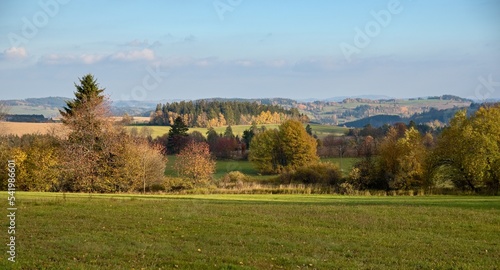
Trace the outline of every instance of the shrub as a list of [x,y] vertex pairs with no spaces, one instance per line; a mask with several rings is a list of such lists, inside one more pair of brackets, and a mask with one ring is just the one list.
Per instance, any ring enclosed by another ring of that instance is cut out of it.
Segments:
[[317,163],[312,165],[300,167],[294,172],[290,172],[289,174],[285,174],[283,180],[289,177],[292,182],[298,182],[306,184],[312,184],[333,185],[337,184],[341,179],[341,174],[340,170],[338,166],[334,164],[326,162],[327,163]]
[[231,171],[223,176],[220,181],[220,185],[223,187],[233,186],[236,185],[240,185],[246,182],[250,181],[250,178],[246,175],[242,173],[239,171]]
[[189,190],[194,188],[194,182],[190,180],[182,178],[177,177],[174,177],[170,178],[165,178],[164,184],[165,188],[165,191],[170,192],[177,192],[185,190]]
[[352,184],[346,182],[339,184],[339,193],[345,195],[352,195],[356,194],[356,190],[354,188]]

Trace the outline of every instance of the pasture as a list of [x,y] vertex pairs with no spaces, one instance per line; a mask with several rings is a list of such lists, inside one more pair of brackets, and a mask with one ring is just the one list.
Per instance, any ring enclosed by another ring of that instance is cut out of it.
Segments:
[[[161,195],[29,193],[19,191],[17,195],[16,263],[12,265],[4,251],[0,259],[0,269],[274,269],[496,269],[500,260],[500,197],[475,197],[441,196],[419,197],[357,197],[314,195],[216,195],[169,196]],[[2,223],[6,229],[8,221],[4,215]],[[2,191],[1,196],[6,198],[7,194]],[[3,235],[7,240],[7,228]]]
[[[14,134],[20,136],[33,133],[44,134],[50,133],[54,130],[61,132],[64,128],[61,123],[30,123],[8,122],[0,122],[0,134]],[[328,135],[333,135],[340,136],[345,133],[348,129],[343,127],[311,124],[312,129],[314,134],[321,138],[322,138]],[[153,138],[159,137],[169,132],[170,126],[133,125],[125,127],[129,131],[135,127],[139,132],[143,126],[151,130]],[[233,134],[242,137],[244,131],[249,129],[252,125],[237,125],[232,126]],[[207,128],[190,128],[188,132],[198,131],[206,137]],[[276,124],[271,124],[258,126],[259,128],[264,126],[268,129],[278,128],[280,126]],[[217,133],[223,134],[226,128],[226,126],[214,128]],[[135,117],[135,121],[143,123],[148,118],[142,117]],[[122,119],[115,117],[111,120],[118,121]]]
[[[214,175],[214,179],[219,179],[227,173],[234,171],[239,171],[249,176],[255,180],[263,180],[271,178],[276,177],[276,175],[272,176],[264,175],[260,175],[258,171],[254,168],[253,164],[249,161],[243,160],[218,160],[216,163],[216,171]],[[360,159],[357,158],[342,158],[342,169],[344,176],[347,176],[356,162]],[[174,165],[176,160],[176,156],[170,155],[166,166],[165,175],[170,176],[177,176],[174,169]],[[340,158],[325,158],[320,160],[323,162],[329,162],[337,164],[340,168]]]
[[[319,137],[322,138],[328,135],[333,135],[340,136],[349,130],[343,127],[322,125],[316,124],[311,124],[313,134],[315,134]],[[135,127],[139,132],[142,127],[150,128],[152,132],[152,137],[155,138],[163,135],[168,133],[171,127],[167,126],[159,126],[141,125],[136,126],[127,126],[127,129],[130,130]],[[235,136],[237,135],[241,138],[244,131],[249,129],[252,125],[236,125],[231,127]],[[197,131],[206,136],[207,128],[189,128],[188,134],[194,131]],[[268,129],[274,129],[280,126],[276,124],[259,125],[258,128],[264,126]],[[215,131],[220,134],[223,134],[227,126],[220,127],[214,127]]]

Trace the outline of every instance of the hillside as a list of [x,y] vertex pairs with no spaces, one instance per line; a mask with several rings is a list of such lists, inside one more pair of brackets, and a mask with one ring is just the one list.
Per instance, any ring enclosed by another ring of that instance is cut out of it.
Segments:
[[[243,99],[239,98],[214,98],[204,99],[204,102],[209,103],[213,102],[218,103],[244,102],[253,103],[264,106],[270,106],[274,108],[272,112],[295,110],[305,115],[313,122],[325,125],[331,125],[362,126],[369,122],[374,126],[389,120],[389,123],[396,121],[413,120],[419,123],[428,123],[438,121],[444,123],[452,116],[457,109],[470,107],[470,100],[450,95],[404,99],[393,99],[382,96],[372,95],[370,96],[346,97],[336,97],[319,101],[300,101],[284,98]],[[47,97],[45,98],[30,98],[23,100],[10,100],[0,101],[7,105],[9,114],[41,114],[48,118],[59,118],[59,109],[63,107],[69,98],[61,97]],[[153,112],[158,111],[157,103],[170,104],[181,104],[198,103],[202,100],[190,101],[112,101],[112,115],[121,116],[126,113],[133,116],[142,116],[149,117]],[[226,116],[223,107],[211,112],[217,114],[221,112]],[[236,116],[234,123],[239,123],[239,116]],[[170,111],[179,114],[176,108]],[[444,111],[439,114],[434,111]],[[164,112],[168,114],[168,109]],[[205,113],[210,114],[210,110]],[[199,111],[194,114],[199,114]]]
[[[383,117],[371,118],[372,117],[382,115],[388,115],[397,116],[401,118],[409,118],[416,114],[420,114],[428,112],[432,110],[443,110],[470,107],[471,100],[449,95],[445,95],[440,97],[413,98],[411,99],[377,99],[377,100],[361,98],[346,98],[340,102],[328,101],[319,101],[295,104],[297,108],[308,116],[312,121],[323,124],[332,125],[346,125],[358,120],[368,118],[374,121],[378,119],[383,119]],[[434,119],[429,121],[431,123]]]

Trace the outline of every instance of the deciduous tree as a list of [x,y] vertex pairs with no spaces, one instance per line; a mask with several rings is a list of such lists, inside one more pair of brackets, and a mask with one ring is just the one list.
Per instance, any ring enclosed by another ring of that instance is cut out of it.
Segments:
[[436,148],[433,152],[430,163],[434,172],[446,171],[447,175],[441,175],[438,177],[445,177],[451,181],[458,187],[476,191],[481,188],[486,187],[494,193],[498,193],[500,177],[500,127],[497,120],[500,119],[500,104],[494,106],[482,107],[468,119],[465,111],[459,111],[451,121],[449,127],[444,130],[438,141]]
[[317,143],[315,139],[308,135],[301,122],[294,120],[288,120],[279,127],[279,130],[271,130],[263,132],[255,136],[252,140],[252,149],[249,158],[261,173],[279,173],[285,169],[292,170],[304,166],[316,163],[319,159],[316,153],[316,149]]
[[176,161],[174,166],[176,170],[180,177],[186,178],[192,181],[197,184],[205,183],[209,181],[215,171],[215,161],[212,157],[210,153],[208,144],[204,142],[198,142],[190,141],[180,152],[177,156]]

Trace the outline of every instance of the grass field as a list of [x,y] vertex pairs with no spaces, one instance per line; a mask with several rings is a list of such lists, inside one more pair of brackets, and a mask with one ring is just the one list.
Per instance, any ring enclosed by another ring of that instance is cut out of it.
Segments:
[[[277,176],[272,176],[260,175],[258,171],[254,168],[252,163],[248,161],[242,160],[219,160],[216,164],[216,172],[214,176],[215,180],[220,178],[227,173],[233,171],[239,171],[255,179],[260,180],[268,179]],[[359,159],[357,158],[342,158],[342,166],[343,172],[345,176],[350,172],[353,166]],[[174,170],[174,166],[176,158],[175,156],[168,156],[167,168],[166,169],[165,174],[169,176],[176,176],[176,172]],[[325,158],[320,161],[334,163],[340,166],[340,158]]]
[[[21,136],[25,134],[30,134],[34,133],[45,134],[55,128],[62,129],[62,123],[29,123],[7,122],[0,122],[1,134],[13,134]],[[311,124],[313,132],[321,138],[328,135],[332,134],[340,137],[347,129],[342,127]],[[128,131],[136,127],[139,132],[142,127],[146,127],[152,129],[152,137],[155,138],[168,133],[171,127],[167,126],[149,126],[140,125],[136,126],[127,126]],[[238,125],[232,127],[234,135],[242,136],[244,131],[250,128],[252,125]],[[190,128],[188,132],[198,131],[206,136],[207,128]],[[226,126],[222,127],[218,127],[214,128],[217,133],[224,133]],[[278,128],[279,125],[273,125],[264,125],[268,129]],[[145,118],[138,118],[137,121],[145,121]]]
[[[14,265],[6,259],[8,255],[4,252],[0,260],[0,269],[274,269],[498,269],[500,258],[500,197],[460,197],[452,196],[412,197],[364,197],[280,195],[223,195],[168,196],[26,193],[16,193],[17,199],[16,239],[17,261]],[[7,228],[8,219],[4,215],[2,227]],[[0,195],[6,198],[8,194],[4,192]],[[4,239],[8,237],[5,228]]]
[[[330,126],[314,124],[311,124],[312,129],[314,134],[318,135],[319,137],[323,137],[332,134],[332,135],[341,136],[349,129],[345,128],[336,126]],[[149,127],[152,131],[152,137],[155,138],[163,135],[169,132],[170,128],[169,126],[127,126],[127,129],[137,128],[140,132],[141,127]],[[252,125],[238,125],[232,126],[233,134],[242,137],[244,131],[249,129]],[[198,131],[206,136],[207,128],[190,128],[188,132]],[[221,127],[216,127],[214,128],[217,133],[224,133],[226,126]],[[267,129],[271,129],[278,128],[280,125],[273,124],[271,125],[264,125]]]

